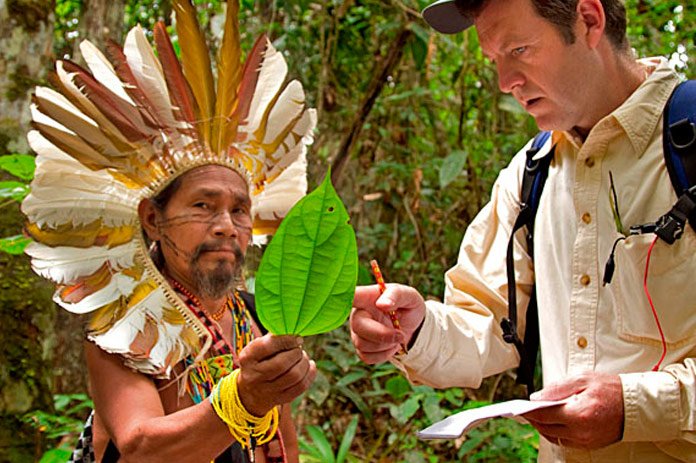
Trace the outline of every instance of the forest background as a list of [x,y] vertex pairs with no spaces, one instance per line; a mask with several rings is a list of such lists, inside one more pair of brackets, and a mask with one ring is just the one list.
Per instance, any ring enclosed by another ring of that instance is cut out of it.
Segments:
[[[242,40],[247,51],[260,32],[266,32],[288,61],[290,76],[304,83],[309,103],[318,109],[319,124],[310,154],[310,187],[316,186],[331,166],[333,180],[350,213],[358,237],[361,283],[371,283],[368,260],[379,259],[387,280],[411,284],[430,298],[442,298],[444,271],[454,263],[464,229],[485,202],[497,173],[536,130],[535,124],[511,97],[499,93],[494,67],[481,54],[474,31],[452,36],[436,35],[418,15],[427,0],[241,0]],[[29,103],[34,85],[46,85],[54,58],[69,58],[80,62],[78,42],[87,37],[101,48],[107,38],[121,42],[127,30],[138,22],[150,31],[156,20],[171,24],[171,6],[168,0],[0,0],[0,238],[0,367],[0,462],[65,461],[90,406],[81,358],[82,319],[59,310],[51,301],[52,287],[32,274],[25,255],[19,202],[26,195],[33,172],[33,160],[25,138],[29,125]],[[533,429],[510,420],[497,420],[475,430],[464,439],[432,443],[417,440],[414,432],[456,411],[522,395],[511,371],[488,379],[479,390],[441,389],[410,385],[391,365],[366,366],[356,358],[345,326],[328,335],[307,339],[307,348],[320,370],[310,391],[294,403],[296,421],[301,434],[303,461],[340,462],[535,461],[539,437]],[[687,0],[627,0],[630,39],[638,56],[664,55],[684,77],[695,77],[696,11]],[[225,4],[219,0],[197,1],[201,23],[214,44],[219,42]],[[248,274],[250,285],[261,250],[252,250]]]

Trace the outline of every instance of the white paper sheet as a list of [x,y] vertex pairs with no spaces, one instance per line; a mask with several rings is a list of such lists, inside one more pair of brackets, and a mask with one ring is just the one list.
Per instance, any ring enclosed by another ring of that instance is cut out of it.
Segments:
[[[514,400],[468,410],[457,413],[418,432],[417,436],[422,439],[455,439],[479,425],[495,417],[516,417],[531,411],[543,408],[560,405],[566,402],[569,399],[564,399],[559,401],[540,401]],[[518,421],[524,421],[523,418],[518,418]]]

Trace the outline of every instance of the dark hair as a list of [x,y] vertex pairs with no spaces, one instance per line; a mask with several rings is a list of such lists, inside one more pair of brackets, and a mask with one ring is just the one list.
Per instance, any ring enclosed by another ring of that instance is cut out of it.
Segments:
[[159,211],[163,211],[172,197],[181,186],[181,175],[177,177],[170,183],[158,194],[150,199]]
[[[567,44],[575,43],[575,36],[573,28],[577,15],[576,9],[578,0],[530,0],[536,11],[540,16],[554,25],[564,38]],[[626,34],[627,21],[625,8],[622,0],[601,0],[605,15],[606,21],[605,33],[616,50],[625,51],[629,48]],[[455,4],[462,15],[469,17],[475,17],[490,0],[456,0]]]
[[[160,213],[163,212],[169,202],[181,185],[181,176],[178,176],[159,193],[150,199],[154,206]],[[150,257],[158,269],[163,269],[165,261],[159,243],[153,243],[148,237],[146,233],[144,233],[145,241],[149,248]]]

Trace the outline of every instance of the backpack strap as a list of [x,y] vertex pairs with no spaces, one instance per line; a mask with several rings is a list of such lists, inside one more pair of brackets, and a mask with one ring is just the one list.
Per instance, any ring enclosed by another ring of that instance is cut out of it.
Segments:
[[514,344],[520,356],[520,364],[517,374],[517,382],[526,385],[528,394],[534,393],[534,373],[539,342],[539,330],[536,299],[536,286],[533,287],[526,315],[525,342],[520,339],[517,329],[517,304],[513,250],[515,233],[525,226],[528,251],[533,260],[534,255],[533,236],[535,218],[553,154],[553,150],[545,156],[539,159],[534,158],[550,138],[551,132],[543,131],[535,136],[530,147],[527,151],[521,189],[520,204],[520,211],[512,229],[507,248],[506,264],[508,284],[508,317],[501,319],[501,327],[503,331],[503,339],[508,343]]
[[696,232],[696,80],[690,80],[680,83],[674,90],[665,107],[663,118],[663,151],[665,162],[673,187],[678,199],[670,211],[657,220],[655,233],[670,245],[680,238],[687,221]]

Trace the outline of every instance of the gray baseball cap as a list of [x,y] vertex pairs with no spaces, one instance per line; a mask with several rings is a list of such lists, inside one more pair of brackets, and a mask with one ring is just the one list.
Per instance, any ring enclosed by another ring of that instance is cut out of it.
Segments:
[[426,22],[437,31],[442,33],[449,34],[457,33],[466,29],[473,25],[473,17],[463,16],[455,4],[455,0],[437,0],[428,6],[422,11],[422,15]]

